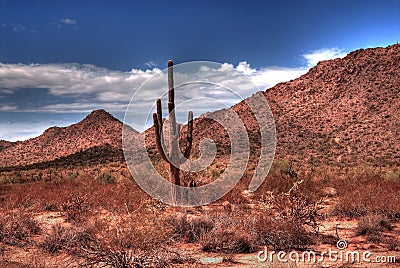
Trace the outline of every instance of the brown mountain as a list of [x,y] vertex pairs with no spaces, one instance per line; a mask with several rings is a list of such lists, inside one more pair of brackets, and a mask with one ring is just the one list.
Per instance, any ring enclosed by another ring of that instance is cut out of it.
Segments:
[[16,144],[16,143],[8,141],[2,140],[0,140],[0,151],[2,151],[2,150],[12,146]]
[[[262,93],[268,101],[274,116],[277,134],[276,158],[283,158],[292,160],[302,165],[323,165],[352,166],[356,165],[395,166],[400,166],[400,45],[393,45],[385,48],[362,49],[349,53],[345,58],[323,61],[314,67],[306,74],[297,79],[276,85]],[[228,160],[225,155],[229,154],[229,140],[224,130],[216,123],[201,116],[195,123],[193,139],[197,142],[205,137],[209,137],[216,141],[221,152],[221,157]],[[231,108],[238,114],[246,126],[252,146],[250,158],[256,159],[259,150],[259,129],[252,113],[244,101]]]
[[[0,157],[1,161],[0,166],[4,167],[8,166],[25,165],[31,165],[37,163],[46,162],[76,154],[87,151],[91,155],[91,148],[106,148],[108,153],[111,149],[109,147],[120,150],[122,147],[122,139],[121,141],[123,123],[104,110],[95,110],[79,123],[66,127],[52,127],[48,129],[41,135],[35,138],[20,142],[11,144],[7,143],[0,152]],[[131,129],[133,134],[138,134],[135,130]]]
[[264,93],[269,102],[275,118],[278,136],[277,151],[278,157],[288,157],[301,162],[351,165],[360,164],[370,164],[380,166],[400,166],[400,45],[396,44],[385,48],[362,49],[349,53],[345,58],[326,61],[321,62],[306,74],[293,81],[279,84]]
[[[399,114],[400,110],[400,45],[393,45],[385,48],[362,49],[349,53],[345,58],[320,62],[306,74],[297,79],[276,85],[262,93],[268,101],[275,119],[277,134],[277,144],[276,157],[290,159],[300,164],[349,166],[363,164],[381,166],[400,166],[400,144],[399,140],[400,128]],[[58,158],[69,159],[74,155],[85,159],[93,153],[92,151],[105,150],[103,157],[107,157],[108,152],[112,152],[113,159],[123,159],[114,149],[121,150],[121,133],[122,123],[103,110],[93,112],[82,121],[74,125],[64,128],[53,127],[47,130],[39,137],[18,143],[0,142],[0,166],[27,165],[49,161],[53,161]],[[213,139],[218,147],[218,166],[222,168],[229,161],[230,141],[226,131],[216,122],[202,116],[194,121],[194,156],[198,156],[197,144],[206,137]],[[251,152],[252,166],[256,165],[255,159],[259,153],[260,139],[259,129],[254,117],[244,101],[231,108],[240,116],[248,131],[251,144]],[[155,152],[153,129],[149,128],[145,133],[149,150]],[[226,113],[223,109],[212,114]],[[182,138],[185,134],[185,128],[182,129]]]

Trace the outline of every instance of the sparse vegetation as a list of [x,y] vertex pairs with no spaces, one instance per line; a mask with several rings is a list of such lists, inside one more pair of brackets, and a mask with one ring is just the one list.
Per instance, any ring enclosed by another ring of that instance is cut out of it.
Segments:
[[41,246],[50,253],[55,253],[63,249],[67,249],[71,247],[76,241],[75,240],[75,233],[59,224],[56,224],[51,227],[51,231],[45,235],[44,241],[42,242]]
[[104,173],[100,175],[98,179],[101,182],[99,183],[108,184],[115,183],[116,181],[116,179],[109,173]]
[[17,212],[8,212],[0,218],[0,242],[10,245],[15,246],[21,246],[29,242],[29,241],[32,236],[40,233],[41,229],[37,221],[33,218],[33,214],[22,211]]
[[91,210],[91,209],[87,202],[87,198],[86,195],[81,195],[83,196],[78,196],[71,199],[61,204],[61,208],[62,210],[61,214],[66,217],[66,220],[71,222],[78,223],[84,220],[83,217],[85,217]]
[[377,235],[385,231],[390,231],[394,228],[393,227],[388,219],[380,215],[369,215],[362,218],[361,219],[358,223],[358,225],[356,230],[356,234],[359,235]]
[[[174,208],[147,196],[133,181],[124,161],[120,138],[123,124],[104,111],[95,111],[78,124],[65,128],[50,127],[40,138],[16,143],[0,141],[0,266],[9,267],[194,267],[201,264],[194,257],[187,257],[187,252],[205,256],[221,256],[225,265],[237,264],[238,253],[250,253],[254,257],[259,249],[265,246],[272,250],[289,250],[324,249],[335,246],[339,239],[345,239],[351,248],[398,252],[400,248],[400,150],[398,142],[399,125],[396,120],[398,112],[398,81],[391,77],[399,77],[398,45],[387,49],[364,50],[351,54],[343,59],[323,62],[295,81],[279,84],[263,93],[271,105],[277,130],[276,158],[266,179],[255,193],[246,191],[256,168],[261,150],[261,133],[255,117],[245,102],[238,103],[232,108],[244,123],[250,142],[250,159],[241,181],[218,202],[198,208]],[[213,139],[217,148],[216,158],[208,168],[200,172],[179,173],[179,169],[170,166],[171,159],[159,152],[163,144],[161,101],[157,100],[154,128],[145,132],[147,150],[153,164],[163,177],[179,185],[201,186],[216,180],[229,166],[231,148],[228,132],[218,122],[203,116],[194,121],[189,112],[189,126],[182,129],[181,141],[178,133],[170,140],[175,142],[175,147],[170,150],[170,157],[177,158],[179,146],[186,159],[190,154],[194,159],[200,156],[199,143],[204,137]],[[173,94],[173,79],[169,79],[170,99]],[[172,112],[169,122],[176,128]],[[221,110],[219,115],[228,116]],[[350,263],[340,267],[351,267]]]

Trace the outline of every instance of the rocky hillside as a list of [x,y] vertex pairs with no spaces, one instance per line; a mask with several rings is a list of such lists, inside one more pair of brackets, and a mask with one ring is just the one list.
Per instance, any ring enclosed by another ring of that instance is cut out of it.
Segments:
[[[276,157],[288,159],[303,165],[335,165],[339,166],[372,165],[384,167],[400,166],[400,44],[384,48],[362,49],[349,53],[345,58],[320,62],[306,74],[297,79],[276,85],[262,93],[268,101],[275,119],[277,134],[277,144]],[[122,123],[103,110],[93,112],[82,121],[74,125],[64,128],[53,127],[47,130],[39,137],[22,142],[14,143],[0,141],[0,166],[26,165],[48,161],[85,151],[93,147],[105,145],[118,149],[120,155],[114,159],[122,159],[121,144],[121,135]],[[199,156],[198,145],[201,140],[207,137],[214,140],[218,149],[216,166],[223,169],[229,161],[230,143],[228,134],[219,124],[203,115],[194,121],[194,157]],[[255,167],[260,145],[260,135],[257,122],[244,101],[231,108],[238,114],[248,130],[251,146],[251,162],[248,168]],[[152,155],[157,156],[155,148],[153,128],[142,133],[146,136],[146,143]],[[227,111],[221,110],[212,114],[223,114]],[[186,130],[184,127],[181,134],[183,139]],[[108,147],[106,151],[114,151]],[[136,135],[137,131],[131,130]]]
[[300,78],[286,83],[282,83],[268,90],[264,93],[269,102],[275,118],[278,136],[277,149],[278,157],[291,158],[301,162],[350,165],[361,164],[370,164],[380,166],[400,166],[400,45],[394,45],[386,48],[361,49],[350,53],[344,58],[321,62]]
[[2,151],[2,150],[12,146],[16,144],[16,143],[3,140],[0,140],[0,151]]
[[[276,158],[291,160],[301,165],[329,165],[342,166],[371,165],[383,167],[400,166],[400,45],[395,45],[384,48],[362,49],[349,53],[345,58],[325,61],[321,62],[306,74],[297,79],[276,85],[262,93],[268,101],[275,119],[277,138]],[[230,149],[228,136],[218,123],[202,116],[194,122],[194,140],[195,144],[206,137],[213,139],[217,143],[220,166],[229,160]],[[251,147],[250,157],[255,165],[259,154],[260,136],[258,125],[252,113],[244,101],[231,108],[238,114],[248,130]],[[154,138],[152,129],[148,130],[150,149],[156,147],[151,142]],[[185,136],[185,128],[181,133]],[[214,113],[224,113],[223,110]]]
[[[48,129],[41,135],[35,138],[25,141],[11,144],[7,143],[0,152],[0,157],[1,161],[0,166],[4,167],[9,166],[24,165],[28,165],[36,163],[52,161],[58,158],[69,156],[87,150],[91,148],[105,145],[120,149],[122,146],[122,129],[123,123],[104,110],[95,110],[79,123],[66,127],[53,127]],[[138,133],[132,129],[132,133]]]
[[[313,68],[306,74],[297,79],[276,85],[262,93],[268,101],[275,119],[277,137],[276,158],[291,160],[301,165],[329,165],[342,166],[371,165],[383,167],[400,166],[400,45],[395,45],[384,48],[362,49],[349,53],[345,58],[323,61]],[[221,128],[219,124],[202,116],[195,121],[194,134],[195,143],[206,137],[213,139],[218,146],[220,159],[223,163],[230,160],[226,155],[230,153],[229,140],[226,132]],[[256,165],[257,157],[259,153],[260,139],[259,127],[252,113],[244,101],[231,108],[238,114],[248,130],[251,147],[250,157],[253,161],[252,165]],[[224,113],[223,109],[217,113]]]

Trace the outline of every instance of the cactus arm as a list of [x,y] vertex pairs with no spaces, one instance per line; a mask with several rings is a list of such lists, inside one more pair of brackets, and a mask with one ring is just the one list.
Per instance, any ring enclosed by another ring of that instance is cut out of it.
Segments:
[[181,124],[177,123],[176,126],[176,136],[178,139],[179,142],[179,139],[181,132],[182,127]]
[[168,102],[174,103],[174,86],[173,69],[173,64],[172,60],[169,60],[168,63]]
[[[160,137],[161,141],[161,144],[164,152],[166,150],[165,147],[166,149],[163,133],[163,125],[162,112],[161,99],[158,98],[156,102],[157,117]],[[166,155],[167,159],[169,157],[167,151]]]
[[190,155],[192,147],[192,143],[193,123],[193,112],[191,111],[189,111],[188,116],[188,123],[187,138],[186,136],[187,143],[186,148],[184,152],[183,157],[181,157],[180,162],[182,164],[186,162]]
[[157,115],[158,123],[160,130],[161,135],[162,133],[163,123],[162,118],[162,114],[161,99],[158,98],[156,101]]
[[158,114],[157,113],[153,113],[153,120],[154,128],[156,139],[156,143],[157,149],[159,154],[163,160],[169,163],[169,159],[167,155],[165,153],[163,149],[163,139],[161,133],[162,133],[162,129],[160,129],[158,118]]

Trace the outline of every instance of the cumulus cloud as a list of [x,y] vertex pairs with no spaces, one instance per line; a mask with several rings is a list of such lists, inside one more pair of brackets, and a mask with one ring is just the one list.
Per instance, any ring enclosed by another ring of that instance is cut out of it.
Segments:
[[146,66],[150,68],[154,68],[158,66],[154,61],[149,61],[145,63]]
[[77,24],[77,21],[75,19],[67,18],[63,18],[65,19],[61,19],[57,21],[50,23],[54,26],[58,28],[62,28],[63,25],[70,26],[68,25],[73,25]]
[[[167,77],[160,69],[156,68],[154,62],[148,62],[149,69],[145,70],[135,69],[126,72],[110,70],[96,66],[87,64],[0,64],[0,98],[5,105],[1,106],[0,111],[38,112],[57,113],[87,113],[95,109],[105,109],[111,112],[124,113],[133,95],[135,101],[131,112],[137,116],[136,122],[131,122],[133,127],[142,130],[146,127],[145,121],[154,107],[154,99],[160,96],[163,100],[165,110]],[[216,66],[200,62],[197,69],[190,73],[186,73],[179,69],[179,65],[175,65],[175,84],[177,92],[177,102],[181,103],[182,112],[177,111],[178,120],[185,121],[186,111],[190,108],[190,100],[195,100],[195,117],[202,113],[232,106],[241,100],[238,96],[245,98],[250,96],[260,90],[265,90],[278,83],[297,78],[306,72],[319,61],[344,56],[343,50],[334,48],[317,50],[303,55],[307,65],[298,67],[284,67],[272,66],[261,68],[254,68],[246,61],[240,62],[236,65],[226,63]],[[13,93],[22,89],[30,90],[45,89],[52,98],[56,97],[60,102],[47,102],[45,98],[42,103],[31,107],[19,105],[17,101],[9,101]],[[186,84],[190,81],[212,81],[216,84],[198,83]],[[138,90],[146,80],[145,88]],[[234,88],[236,92],[232,93],[228,88]]]
[[76,24],[76,20],[68,18],[63,18],[65,19],[61,19],[60,22],[67,25],[72,25]]
[[19,108],[15,105],[3,105],[1,106],[0,107],[0,111],[5,111],[10,112],[19,110],[17,109]]
[[33,90],[37,88],[48,89],[50,94],[56,96],[74,96],[94,94],[101,101],[109,101],[115,99],[129,100],[132,94],[133,90],[137,89],[143,82],[154,74],[161,71],[157,69],[143,71],[141,70],[134,70],[127,72],[112,71],[92,65],[66,64],[0,64],[0,90],[16,90],[24,88],[28,88]]
[[309,53],[303,55],[303,56],[307,62],[307,66],[310,67],[316,66],[318,62],[331,59],[339,58],[343,58],[347,54],[343,49],[335,48],[321,48],[323,49],[316,50]]
[[262,90],[272,87],[278,83],[288,81],[297,78],[308,71],[308,67],[301,67],[293,68],[273,66],[262,68],[258,70],[251,68],[249,64],[245,61],[238,63],[238,65],[234,68],[238,71],[248,76],[252,79],[253,83]]
[[26,123],[16,122],[0,123],[0,140],[15,141],[21,141],[36,137],[43,133],[47,129],[55,125],[60,126],[67,126],[72,124],[76,122],[62,121],[56,121],[54,122],[38,122]]

